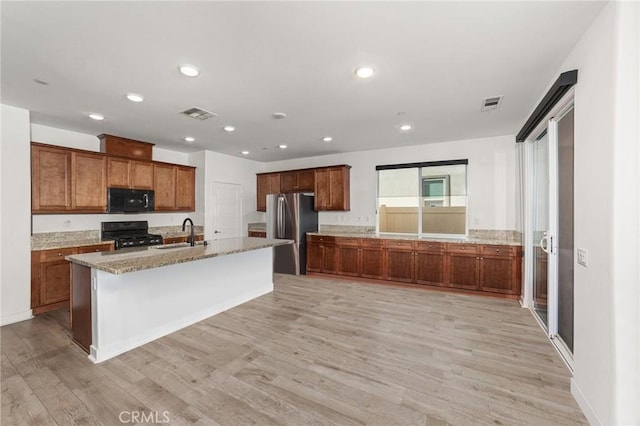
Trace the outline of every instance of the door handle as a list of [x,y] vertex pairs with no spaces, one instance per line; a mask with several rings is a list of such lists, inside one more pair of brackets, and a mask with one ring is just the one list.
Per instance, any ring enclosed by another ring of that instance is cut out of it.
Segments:
[[548,232],[545,232],[544,235],[540,241],[540,247],[545,253],[550,254],[551,254],[552,250],[552,237],[548,236]]
[[215,229],[214,234],[218,234],[222,232],[217,230],[216,230]]
[[148,208],[149,207],[148,202],[148,194],[143,194],[144,206],[144,208]]

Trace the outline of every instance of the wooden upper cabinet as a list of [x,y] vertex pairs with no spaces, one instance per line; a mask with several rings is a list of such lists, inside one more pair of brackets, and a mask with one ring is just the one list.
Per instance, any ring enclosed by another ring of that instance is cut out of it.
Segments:
[[176,166],[176,194],[175,209],[183,211],[195,211],[195,168],[184,166]]
[[297,192],[314,191],[314,172],[313,168],[308,170],[300,170],[284,172],[280,173],[280,192]]
[[154,181],[154,170],[153,163],[137,161],[133,160],[130,165],[130,182],[131,188],[138,189],[153,189]]
[[71,152],[65,149],[47,146],[37,145],[33,144],[31,153],[32,161],[32,212],[42,212],[63,211],[71,208]]
[[125,158],[113,157],[107,157],[107,187],[115,187],[137,189],[153,189],[153,163],[131,160]]
[[121,158],[109,157],[107,160],[107,186],[109,187],[130,188],[130,165],[131,161],[126,159]]
[[350,166],[338,166],[319,169],[314,170],[315,186],[314,191],[315,195],[314,204],[315,210],[320,211],[334,210],[341,211],[346,211],[350,210]]
[[72,162],[72,203],[71,205],[74,210],[106,212],[106,157],[100,154],[96,154],[77,152],[72,152],[71,158]]
[[152,160],[152,151],[154,144],[106,134],[99,135],[101,152],[108,154],[150,161]]
[[256,193],[257,211],[266,211],[266,194],[281,193],[281,173],[268,173],[266,174],[257,174],[257,188]]
[[176,202],[176,176],[177,166],[168,164],[162,164],[154,163],[153,167],[155,200],[155,211],[171,211],[175,210]]

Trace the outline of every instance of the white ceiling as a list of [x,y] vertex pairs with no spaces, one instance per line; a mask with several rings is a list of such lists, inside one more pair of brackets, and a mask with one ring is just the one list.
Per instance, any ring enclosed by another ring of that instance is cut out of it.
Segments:
[[[603,7],[603,2],[151,2],[2,2],[2,103],[31,110],[32,122],[90,134],[106,133],[152,142],[160,147],[187,152],[205,149],[238,156],[242,150],[250,150],[249,159],[266,161],[517,133],[576,41]],[[202,122],[177,114],[193,105],[216,113],[220,116]],[[504,94],[500,109],[481,113],[481,99]],[[373,66],[377,73],[368,80],[358,80],[352,71],[363,63]],[[183,63],[195,64],[202,72],[196,79],[182,76],[176,67]],[[127,91],[143,94],[145,102],[133,103],[124,98]],[[100,123],[86,117],[89,112],[99,112],[107,118]],[[406,121],[414,125],[414,131],[403,133],[397,127]],[[287,118],[279,121],[271,117],[272,112],[286,112]],[[221,129],[226,123],[238,129],[230,134]],[[182,140],[187,134],[197,140],[190,145]],[[334,137],[330,144],[320,141],[325,134]],[[50,83],[46,86],[33,82],[36,78]],[[286,150],[276,148],[280,143],[289,145]]]

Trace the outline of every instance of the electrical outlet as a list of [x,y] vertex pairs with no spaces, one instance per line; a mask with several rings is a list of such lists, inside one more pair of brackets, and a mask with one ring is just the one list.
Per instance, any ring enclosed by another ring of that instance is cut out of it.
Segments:
[[587,250],[578,248],[577,251],[577,260],[578,264],[582,265],[586,267],[587,267]]

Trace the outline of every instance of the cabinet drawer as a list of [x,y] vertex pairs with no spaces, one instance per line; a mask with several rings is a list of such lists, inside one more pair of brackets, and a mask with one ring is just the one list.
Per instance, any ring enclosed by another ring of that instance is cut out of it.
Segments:
[[435,242],[422,241],[416,243],[416,248],[418,251],[431,252],[435,252],[440,253],[444,252],[445,248],[445,243]]
[[478,252],[479,248],[476,244],[451,243],[446,246],[449,253],[472,253],[474,254]]
[[365,238],[361,240],[361,246],[364,248],[382,248],[384,245],[384,240],[371,238]]
[[113,245],[111,244],[99,244],[95,245],[85,246],[78,247],[78,254],[81,254],[95,252],[109,251],[113,250]]
[[481,255],[504,256],[516,256],[518,252],[518,247],[514,246],[502,245],[483,245],[481,248]]
[[59,249],[45,250],[41,251],[40,256],[40,261],[43,262],[58,260],[64,260],[64,256],[72,255],[77,253],[77,249],[75,247],[71,248],[63,248]]
[[182,243],[187,241],[187,237],[181,236],[177,237],[164,237],[163,240],[163,244],[167,244]]
[[331,243],[331,244],[335,243],[336,238],[332,236],[324,236],[315,235],[307,237],[309,242],[322,243]]
[[[266,238],[266,231],[248,231],[248,236],[251,237],[262,238]],[[197,241],[197,238],[196,239]]]
[[386,247],[389,248],[403,249],[412,250],[413,248],[413,243],[412,241],[392,240],[386,240]]
[[340,246],[344,246],[359,247],[359,239],[355,238],[347,238],[337,237],[334,242]]

